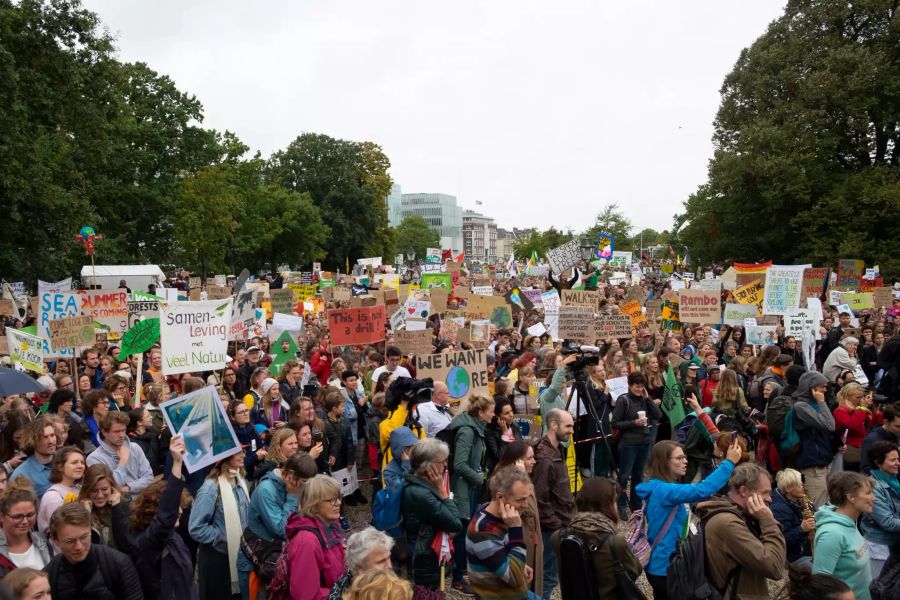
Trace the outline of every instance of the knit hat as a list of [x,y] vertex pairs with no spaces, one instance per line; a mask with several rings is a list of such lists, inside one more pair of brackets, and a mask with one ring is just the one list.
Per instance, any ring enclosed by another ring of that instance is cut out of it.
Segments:
[[273,385],[278,385],[277,379],[271,378],[267,378],[261,383],[261,388],[264,394],[269,392]]

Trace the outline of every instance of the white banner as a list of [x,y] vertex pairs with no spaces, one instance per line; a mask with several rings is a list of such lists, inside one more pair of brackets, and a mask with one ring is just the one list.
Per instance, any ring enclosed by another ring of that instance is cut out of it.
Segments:
[[162,370],[164,375],[222,369],[226,364],[228,337],[231,321],[233,296],[223,300],[174,302],[160,302],[160,337],[162,352]]
[[10,358],[16,368],[31,370],[39,374],[43,374],[43,362],[42,339],[36,336],[11,328],[7,328],[6,331]]
[[51,292],[66,292],[72,290],[72,278],[70,277],[56,282],[45,282],[41,280],[38,280],[38,297],[41,297],[44,293]]
[[245,289],[234,296],[234,301],[232,309],[229,336],[229,340],[240,339],[248,339],[248,333],[253,327],[256,321],[256,300],[255,302],[256,291]]

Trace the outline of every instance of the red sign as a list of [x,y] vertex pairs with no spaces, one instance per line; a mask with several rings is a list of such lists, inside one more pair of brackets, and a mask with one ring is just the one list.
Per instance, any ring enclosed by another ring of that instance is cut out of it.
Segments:
[[331,310],[327,311],[332,346],[360,345],[376,343],[385,339],[386,309],[384,304],[374,306]]

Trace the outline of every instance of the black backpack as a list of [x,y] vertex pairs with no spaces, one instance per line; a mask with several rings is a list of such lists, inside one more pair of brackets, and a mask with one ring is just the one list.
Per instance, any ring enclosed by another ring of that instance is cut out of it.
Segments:
[[730,508],[713,509],[701,519],[695,532],[690,527],[687,537],[679,543],[678,547],[672,556],[667,571],[667,587],[668,597],[687,600],[724,600],[725,592],[730,587],[732,597],[736,597],[736,591],[739,583],[740,567],[733,569],[726,578],[724,589],[719,589],[710,579],[706,565],[705,525],[715,515],[727,512],[737,515],[736,511]]
[[613,573],[616,586],[616,597],[620,600],[647,600],[645,595],[627,573],[618,556],[615,547],[614,534],[610,533],[602,539],[592,536],[585,540],[571,533],[567,527],[559,531],[559,550],[558,557],[560,590],[563,600],[601,600],[596,575],[596,554],[603,544],[608,544],[611,552]]
[[456,440],[458,432],[464,427],[468,427],[474,430],[474,426],[466,425],[450,429],[449,425],[435,435],[435,438],[446,443],[449,449],[449,453],[447,461],[448,470],[452,472],[453,470]]

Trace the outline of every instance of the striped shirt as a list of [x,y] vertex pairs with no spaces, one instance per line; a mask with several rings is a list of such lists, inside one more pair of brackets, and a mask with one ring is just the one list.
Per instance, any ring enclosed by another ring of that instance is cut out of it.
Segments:
[[521,526],[507,528],[503,520],[486,511],[486,505],[481,507],[471,520],[467,530],[466,541],[469,581],[474,592],[483,600],[524,600],[528,595],[525,573],[526,549],[523,530]]

